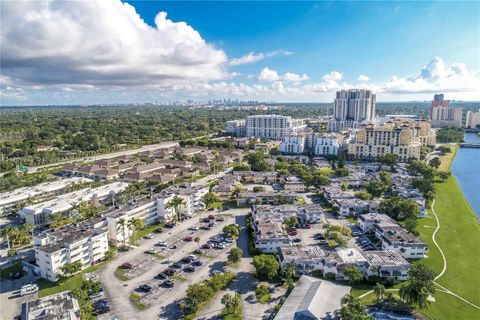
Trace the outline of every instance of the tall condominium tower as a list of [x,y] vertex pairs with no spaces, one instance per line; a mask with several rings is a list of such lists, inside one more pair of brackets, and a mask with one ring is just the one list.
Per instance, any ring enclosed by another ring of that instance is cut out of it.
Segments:
[[375,111],[376,95],[370,90],[350,89],[352,90],[345,90],[337,91],[334,103],[334,108],[333,119],[329,124],[329,129],[332,131],[338,131],[349,128],[357,128],[362,123],[372,121],[375,117]]
[[461,127],[462,123],[463,112],[463,108],[459,107],[451,107],[449,104],[449,100],[444,100],[444,94],[435,94],[434,99],[431,104],[430,118],[433,127]]

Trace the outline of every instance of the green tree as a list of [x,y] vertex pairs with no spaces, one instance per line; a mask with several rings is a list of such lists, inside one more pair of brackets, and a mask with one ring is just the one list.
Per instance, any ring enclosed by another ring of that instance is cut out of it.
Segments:
[[281,273],[282,278],[286,281],[294,278],[296,274],[296,268],[294,264],[292,263],[288,263],[283,269]]
[[229,224],[223,228],[223,232],[229,237],[234,238],[238,238],[239,235],[241,230],[239,226],[236,224]]
[[133,236],[135,242],[136,239],[136,232],[141,229],[144,228],[144,220],[137,218],[133,217],[128,220],[127,225],[128,228],[133,231]]
[[376,284],[373,288],[374,293],[376,296],[377,300],[383,300],[384,296],[385,296],[386,292],[385,286],[380,283],[376,283]]
[[202,199],[202,201],[206,209],[209,209],[212,204],[221,200],[219,198],[214,192],[207,192]]
[[286,229],[290,229],[295,228],[298,223],[298,220],[296,216],[290,216],[292,217],[288,217],[284,219],[283,220],[283,225],[284,225]]
[[387,199],[381,201],[378,207],[378,211],[398,220],[415,219],[418,217],[420,211],[419,207],[413,200],[409,199],[404,199],[398,196],[394,196]]
[[227,260],[232,263],[238,263],[241,259],[243,252],[241,248],[235,247],[230,250],[227,256]]
[[437,157],[434,157],[434,158],[430,160],[429,164],[436,169],[438,169],[439,168],[441,164],[441,160]]
[[388,153],[386,154],[381,156],[377,159],[383,164],[392,167],[398,162],[398,154]]
[[173,208],[176,215],[179,221],[181,221],[181,215],[179,211],[179,207],[183,205],[185,205],[185,201],[183,198],[176,196],[174,196],[167,204],[167,208]]
[[257,275],[263,277],[267,278],[268,280],[272,280],[278,273],[280,266],[275,256],[266,254],[262,254],[253,257],[253,264],[255,268]]
[[258,301],[263,304],[269,301],[271,296],[269,290],[268,286],[265,284],[261,284],[261,285],[257,287],[255,291],[255,295]]
[[128,228],[126,219],[124,218],[120,218],[117,222],[117,228],[120,229],[122,233],[123,243],[124,248],[126,248],[127,235],[127,228]]
[[197,246],[200,246],[200,239],[201,241],[200,237],[196,236],[194,239],[194,242],[197,243]]
[[203,283],[198,283],[196,284],[191,284],[187,289],[186,294],[184,300],[184,309],[189,313],[195,313],[204,302],[209,300],[213,296],[215,292],[212,288],[208,286]]
[[346,266],[343,270],[343,275],[347,277],[350,283],[351,284],[361,281],[363,278],[363,276],[360,270],[355,266]]
[[432,296],[435,292],[434,280],[435,274],[428,267],[422,264],[415,264],[410,267],[408,274],[410,280],[408,284],[404,285],[400,288],[400,295],[401,299],[408,303],[416,306],[420,309],[424,309],[427,308],[429,303],[428,298],[431,294]]
[[253,192],[261,192],[265,190],[266,189],[262,186],[254,186],[253,188]]
[[350,320],[364,320],[373,319],[368,314],[365,307],[358,297],[356,297],[351,294],[346,294],[341,300],[341,309],[337,311],[337,313],[341,319]]
[[81,261],[75,261],[77,262],[67,263],[62,266],[58,268],[61,272],[61,274],[59,276],[60,279],[66,278],[71,276],[81,271],[83,265]]

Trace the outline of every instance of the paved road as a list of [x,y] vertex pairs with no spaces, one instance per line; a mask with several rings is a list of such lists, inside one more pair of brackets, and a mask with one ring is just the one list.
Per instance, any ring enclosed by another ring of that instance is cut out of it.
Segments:
[[172,147],[178,145],[178,143],[169,141],[151,145],[147,145],[139,148],[121,151],[95,156],[86,157],[73,159],[40,166],[32,167],[32,169],[36,170],[70,163],[81,162],[89,162],[104,159],[109,159],[117,157],[124,155],[129,155],[136,154],[140,152],[148,151],[157,149],[162,148],[167,148]]
[[[177,261],[197,248],[197,244],[193,242],[184,242],[181,240],[185,235],[191,233],[188,229],[198,223],[199,219],[196,216],[183,222],[171,230],[165,229],[164,233],[160,234],[153,239],[147,240],[140,244],[138,248],[122,253],[105,267],[99,271],[100,279],[104,286],[107,297],[110,299],[112,307],[111,313],[121,319],[156,319],[157,315],[161,313],[163,318],[174,319],[176,314],[179,310],[175,306],[174,302],[182,298],[186,289],[191,282],[198,282],[203,278],[208,276],[210,270],[214,269],[219,267],[218,261],[225,259],[227,249],[221,254],[213,259],[207,260],[205,266],[198,270],[191,276],[187,276],[187,281],[177,281],[176,286],[171,290],[167,296],[163,295],[161,301],[153,301],[148,309],[143,312],[138,312],[129,301],[129,297],[140,284],[151,281],[155,275],[164,270],[168,266],[168,262]],[[143,252],[154,246],[159,241],[178,242],[177,249],[169,253],[161,253],[169,257],[166,259],[151,263],[150,268],[134,278],[125,282],[120,281],[114,274],[116,268],[123,263],[128,262],[135,264],[141,264],[147,255]],[[201,243],[205,242],[212,236],[221,232],[224,225],[234,222],[233,218],[226,218],[224,222],[218,224],[211,230],[200,232],[196,232],[201,239]],[[228,211],[222,212],[234,215],[246,215],[246,209],[233,209]]]

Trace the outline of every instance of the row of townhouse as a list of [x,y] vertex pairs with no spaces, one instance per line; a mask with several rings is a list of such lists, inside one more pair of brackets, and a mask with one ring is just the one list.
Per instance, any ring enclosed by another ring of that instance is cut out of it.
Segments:
[[233,174],[234,176],[239,177],[242,183],[268,184],[270,184],[277,183],[281,181],[281,178],[277,172],[271,171],[260,172],[248,171],[234,171]]
[[74,208],[74,206],[82,202],[96,202],[111,203],[116,195],[126,189],[129,183],[121,182],[115,182],[95,188],[87,188],[72,192],[60,195],[50,200],[23,207],[23,208],[19,210],[19,215],[26,223],[34,225],[43,225],[50,222],[50,216],[53,214],[66,212]]
[[70,263],[80,262],[82,270],[97,263],[104,259],[109,248],[108,243],[107,231],[102,229],[90,228],[86,228],[78,224],[72,224],[55,229],[49,229],[34,237],[35,253],[35,261],[31,263],[23,263],[27,268],[31,268],[34,273],[50,281],[54,282],[58,280],[58,275],[62,274],[61,267]]
[[253,206],[253,216],[254,242],[256,248],[261,250],[266,253],[276,253],[279,247],[287,247],[292,245],[292,239],[286,232],[283,225],[283,219],[290,217],[297,217],[300,224],[315,223],[324,219],[324,212],[320,205],[309,204],[307,205],[282,205],[278,206],[262,205]]
[[278,252],[282,269],[291,264],[295,266],[297,274],[304,274],[308,275],[314,272],[320,272],[326,277],[331,276],[338,280],[348,280],[343,271],[346,266],[353,266],[359,269],[362,273],[365,279],[378,279],[385,283],[395,283],[408,280],[408,272],[410,265],[408,261],[397,252],[390,250],[365,251],[352,248],[338,248],[334,249],[321,247],[316,245],[308,246],[279,247]]
[[265,204],[276,205],[293,203],[298,199],[298,194],[295,192],[287,190],[271,191],[264,191],[256,192],[248,190],[244,190],[238,193],[236,201],[239,207],[257,204]]
[[232,199],[233,193],[236,187],[241,185],[239,176],[237,175],[226,175],[220,179],[218,183],[214,186],[213,187],[212,191],[218,196],[221,201],[227,201],[231,199]]
[[339,216],[345,217],[350,216],[355,216],[360,214],[369,212],[375,209],[378,205],[377,201],[367,200],[363,200],[359,199],[354,196],[353,192],[349,191],[343,191],[340,183],[333,183],[328,186],[324,186],[322,189],[324,196],[329,203],[337,210]]
[[17,211],[19,206],[29,201],[39,202],[40,201],[45,201],[51,198],[62,194],[67,187],[80,183],[91,182],[92,180],[80,177],[71,177],[49,182],[42,183],[35,186],[19,188],[12,191],[0,194],[0,215],[6,215]]
[[389,250],[397,252],[405,258],[412,259],[416,259],[423,258],[429,249],[428,245],[422,241],[417,237],[401,227],[391,218],[385,214],[373,213],[358,216],[358,223],[363,232],[374,232],[376,238],[381,242],[383,250]]

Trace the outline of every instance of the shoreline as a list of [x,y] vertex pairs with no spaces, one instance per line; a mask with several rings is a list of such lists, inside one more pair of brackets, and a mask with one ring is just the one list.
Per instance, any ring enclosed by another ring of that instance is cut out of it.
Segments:
[[[419,220],[418,230],[423,241],[429,244],[430,250],[427,257],[417,262],[427,265],[438,275],[442,274],[436,282],[458,295],[478,305],[480,301],[476,295],[477,289],[480,285],[479,281],[476,276],[478,267],[478,261],[480,237],[480,225],[477,217],[470,204],[466,198],[456,178],[450,170],[458,150],[458,144],[452,147],[452,153],[441,158],[444,162],[440,169],[451,173],[450,177],[444,182],[434,184],[437,192],[434,209],[440,221],[440,227],[436,235],[436,241],[445,255],[446,261],[445,272],[441,274],[444,267],[444,262],[441,253],[435,245],[432,238],[436,223],[430,208],[426,217]],[[421,313],[431,319],[471,319],[479,317],[479,311],[456,297],[439,290],[434,295],[436,301],[429,305],[428,309],[421,310]]]

